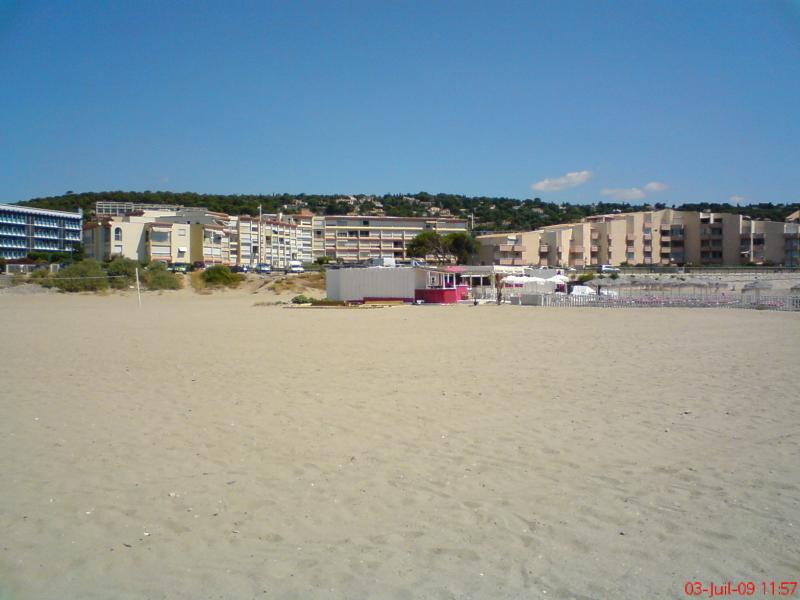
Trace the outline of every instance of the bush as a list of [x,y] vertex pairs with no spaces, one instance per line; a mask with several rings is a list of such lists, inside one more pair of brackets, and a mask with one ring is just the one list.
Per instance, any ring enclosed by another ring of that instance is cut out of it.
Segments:
[[311,304],[314,306],[345,306],[348,304],[344,301],[337,301],[326,298],[321,300],[311,299]]
[[202,273],[202,277],[205,283],[211,286],[221,286],[234,287],[238,286],[240,282],[244,280],[244,276],[233,272],[226,266],[217,265],[208,268]]
[[50,276],[49,270],[45,268],[41,268],[33,271],[30,275],[30,279],[34,282],[41,283]]
[[291,299],[292,304],[308,304],[312,302],[312,299],[309,298],[303,295],[298,295],[294,297]]
[[595,276],[595,273],[590,272],[586,272],[586,273],[581,274],[577,279],[578,282],[582,284],[592,280]]
[[91,259],[87,259],[73,264],[57,273],[52,279],[53,285],[59,289],[66,292],[95,291],[104,290],[108,288],[109,284],[106,273],[97,261]]
[[150,290],[170,290],[179,289],[183,286],[181,280],[175,274],[168,272],[163,262],[152,262],[142,274],[143,284]]
[[115,276],[110,282],[111,286],[119,289],[129,287],[135,280],[135,272],[139,265],[138,261],[132,259],[121,257],[115,257],[107,266],[108,276]]
[[619,274],[617,273],[612,273],[610,276],[611,279],[614,280],[615,280],[619,278]]

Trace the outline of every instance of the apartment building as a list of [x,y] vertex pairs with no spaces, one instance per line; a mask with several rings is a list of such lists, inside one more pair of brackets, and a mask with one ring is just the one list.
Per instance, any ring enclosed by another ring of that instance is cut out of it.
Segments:
[[324,255],[333,260],[344,262],[357,262],[377,258],[407,259],[407,245],[416,236],[425,231],[434,231],[443,235],[467,232],[467,223],[465,219],[444,218],[352,216],[324,216],[324,229],[318,229],[319,220],[314,226],[315,239],[320,237],[317,232],[321,231],[324,242]]
[[230,236],[226,223],[227,215],[216,213],[199,208],[189,208],[153,205],[157,208],[137,209],[127,214],[102,215],[84,226],[85,249],[87,257],[103,261],[109,260],[115,256],[122,256],[145,262],[157,261],[172,262],[204,262],[208,264],[230,264]]
[[540,231],[529,231],[516,233],[483,235],[478,237],[480,244],[478,255],[479,262],[484,265],[519,266],[524,266],[535,263],[530,249],[539,247]]
[[578,223],[554,225],[530,232],[478,236],[482,249],[478,257],[483,264],[556,266],[578,268],[601,264],[660,265],[705,265],[734,266],[753,263],[796,265],[798,261],[798,223],[755,221],[743,215],[666,210],[589,216]]
[[78,249],[82,241],[82,213],[76,213],[0,204],[0,259],[15,259],[26,258],[29,252],[71,252]]

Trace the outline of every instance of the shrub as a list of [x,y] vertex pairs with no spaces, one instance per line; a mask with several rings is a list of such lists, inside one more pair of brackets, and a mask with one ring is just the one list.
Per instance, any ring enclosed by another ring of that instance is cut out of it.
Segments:
[[105,272],[97,261],[90,259],[86,259],[73,264],[57,273],[52,279],[53,285],[63,291],[69,292],[92,291],[105,290],[110,286]]
[[619,278],[619,274],[615,273],[612,273],[610,276],[611,279],[614,280],[618,279]]
[[138,261],[132,259],[121,257],[115,257],[107,266],[108,276],[115,276],[110,282],[111,286],[118,289],[130,286],[135,280],[135,272],[139,265]]
[[595,274],[591,272],[587,272],[580,275],[577,279],[578,282],[582,284],[591,280],[595,278]]
[[33,271],[30,275],[30,279],[35,282],[41,283],[50,276],[49,270],[45,268],[37,269]]
[[202,277],[205,283],[211,286],[221,286],[234,287],[238,286],[240,282],[244,280],[244,276],[232,272],[227,266],[217,265],[208,268],[202,273]]
[[308,304],[312,302],[312,300],[303,295],[296,295],[298,296],[293,297],[291,301],[293,305],[294,304]]
[[143,281],[148,290],[170,290],[179,289],[183,286],[181,280],[175,274],[168,272],[163,262],[152,262],[143,273]]
[[344,301],[337,301],[326,298],[319,300],[315,299],[311,299],[311,304],[315,306],[345,306],[348,304]]

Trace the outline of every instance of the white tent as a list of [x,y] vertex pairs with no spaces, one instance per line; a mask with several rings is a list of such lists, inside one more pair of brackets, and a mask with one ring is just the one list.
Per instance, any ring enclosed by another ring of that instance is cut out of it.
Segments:
[[571,295],[581,296],[596,295],[596,291],[588,286],[581,285],[577,285],[572,288]]
[[532,284],[546,283],[547,280],[539,277],[527,276],[522,276],[512,275],[504,278],[503,281],[507,283],[517,284],[521,284],[534,283]]
[[559,275],[557,274],[547,279],[547,281],[557,283],[566,283],[570,281],[568,276],[563,275]]

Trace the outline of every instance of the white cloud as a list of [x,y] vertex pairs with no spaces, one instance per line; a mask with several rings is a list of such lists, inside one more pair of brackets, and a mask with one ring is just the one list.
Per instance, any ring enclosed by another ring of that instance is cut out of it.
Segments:
[[617,200],[625,201],[640,200],[645,198],[646,194],[642,189],[634,187],[635,188],[606,188],[600,191],[603,196],[609,196]]
[[669,185],[662,182],[653,181],[646,184],[643,189],[647,192],[654,193],[663,191],[669,188]]
[[592,176],[592,172],[587,170],[582,171],[570,172],[560,177],[544,179],[531,185],[532,189],[538,191],[548,191],[555,192],[585,184]]
[[729,201],[737,204],[741,202],[745,201],[746,197],[739,195],[734,195],[730,196]]

